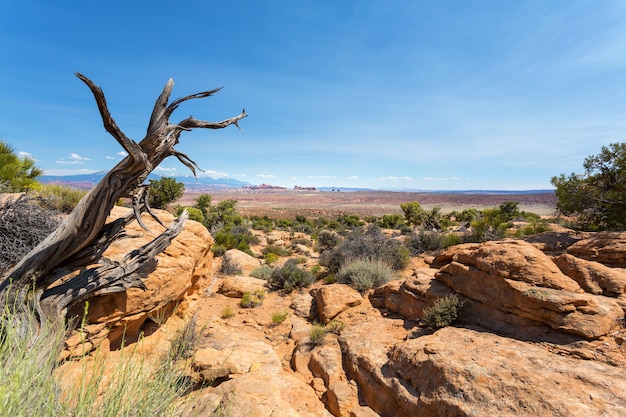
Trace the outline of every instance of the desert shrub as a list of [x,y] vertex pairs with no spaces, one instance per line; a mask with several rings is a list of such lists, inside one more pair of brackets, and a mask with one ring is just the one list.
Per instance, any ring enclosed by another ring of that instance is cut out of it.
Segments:
[[289,313],[286,311],[283,311],[279,312],[275,312],[271,314],[271,320],[273,325],[277,325],[282,323],[287,317]]
[[171,360],[175,361],[181,359],[186,359],[192,357],[196,350],[198,341],[197,332],[197,316],[194,315],[177,331],[171,343],[168,355]]
[[400,242],[392,238],[385,236],[380,227],[376,225],[370,225],[366,228],[358,228],[349,233],[343,241],[333,249],[328,249],[321,252],[319,261],[320,265],[328,267],[329,271],[335,273],[339,271],[344,264],[354,259],[363,259],[378,260],[382,261],[388,265],[394,270],[401,270],[407,266],[410,258],[409,250]]
[[42,206],[48,209],[64,213],[70,213],[86,193],[86,191],[72,187],[60,185],[55,185],[45,184],[38,188],[36,195]]
[[404,238],[404,244],[409,250],[411,255],[416,256],[422,253],[439,250],[443,247],[443,234],[436,231],[431,231],[420,228]]
[[355,259],[350,261],[342,266],[337,275],[338,282],[350,285],[360,292],[364,292],[369,289],[377,287],[390,281],[393,277],[393,271],[387,264],[380,260],[365,259]]
[[427,229],[434,230],[441,230],[441,222],[442,216],[440,212],[441,210],[438,206],[430,210],[424,210],[418,202],[415,201],[401,204],[400,207],[403,212],[407,224],[417,226],[421,226]]
[[16,199],[7,199],[0,204],[0,276],[4,275],[11,267],[15,265],[32,249],[44,239],[60,225],[61,220],[58,212],[42,207],[28,195],[23,195]]
[[381,227],[387,229],[400,229],[401,227],[406,225],[405,221],[402,215],[398,214],[385,214],[378,220],[377,224]]
[[290,229],[292,225],[292,221],[288,219],[279,219],[275,221],[275,223],[276,227],[280,230],[288,230]]
[[283,257],[291,255],[291,253],[288,249],[281,246],[276,245],[272,244],[270,244],[261,250],[264,255],[271,253],[272,253],[280,257]]
[[204,224],[205,220],[204,216],[201,210],[198,209],[194,207],[182,206],[178,205],[176,209],[176,215],[179,216],[183,213],[182,212],[186,210],[188,213],[188,218],[191,220],[197,221],[198,222]]
[[311,327],[309,331],[309,336],[311,343],[315,346],[321,345],[324,343],[324,339],[326,334],[326,328],[322,325],[318,323],[314,323]]
[[292,240],[292,244],[298,244],[310,247],[314,244],[313,243],[310,239],[306,238],[297,238]]
[[38,188],[40,184],[36,180],[37,177],[43,174],[43,171],[35,166],[35,161],[29,157],[21,157],[16,154],[13,148],[7,142],[0,140],[0,182],[4,183],[9,190],[17,192]]
[[448,233],[443,236],[443,238],[441,242],[441,248],[445,248],[463,243],[463,238],[456,233]]
[[253,292],[248,292],[244,293],[240,302],[240,306],[244,308],[254,308],[262,305],[265,298],[265,292],[261,290],[257,290]]
[[251,224],[251,228],[255,230],[260,230],[266,232],[266,233],[272,231],[274,227],[274,221],[266,215],[262,216],[251,216],[250,218]]
[[266,280],[269,280],[271,276],[273,269],[273,268],[268,265],[263,265],[260,267],[256,268],[250,272],[249,276],[253,277]]
[[220,267],[220,273],[226,275],[236,275],[242,273],[242,269],[235,259],[227,253],[225,253],[222,258],[222,263]]
[[328,249],[332,249],[339,245],[341,238],[336,232],[328,230],[323,230],[319,232],[317,239],[318,246],[320,251],[323,251]]
[[442,298],[437,299],[432,307],[429,308],[424,311],[424,315],[422,319],[426,326],[433,330],[436,330],[450,325],[460,318],[463,303],[455,293]]
[[333,318],[325,327],[325,329],[327,333],[333,333],[339,335],[345,329],[345,325],[346,324],[341,321],[334,319]]
[[301,288],[309,286],[314,282],[315,277],[311,271],[298,267],[298,261],[294,259],[289,259],[282,267],[273,269],[269,282],[274,288],[281,289],[288,291],[292,291],[297,288]]
[[365,222],[360,219],[358,215],[354,214],[343,214],[338,216],[337,221],[339,223],[345,227],[350,228],[355,228],[360,227],[365,225]]
[[267,265],[270,265],[277,261],[279,258],[279,256],[277,254],[273,253],[269,252],[271,253],[267,253],[264,255],[264,259]]
[[212,249],[213,253],[217,256],[219,256],[229,249],[237,249],[249,254],[249,255],[254,256],[254,255],[250,248],[250,244],[254,244],[258,242],[258,238],[244,225],[233,225],[235,226],[224,227],[216,233],[214,235],[215,244]]
[[221,311],[221,318],[226,319],[234,317],[235,313],[232,307],[233,306],[228,305],[230,306],[225,306]]
[[149,180],[149,203],[152,208],[163,209],[169,204],[181,198],[184,192],[184,184],[177,181],[173,178],[169,177],[163,177],[157,180],[153,179]]

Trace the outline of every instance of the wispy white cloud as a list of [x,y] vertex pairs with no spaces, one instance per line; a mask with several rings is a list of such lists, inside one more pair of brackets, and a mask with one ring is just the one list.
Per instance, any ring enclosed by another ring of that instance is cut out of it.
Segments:
[[265,174],[262,173],[255,175],[260,178],[267,179],[275,178],[275,175],[271,174]]
[[125,151],[119,151],[117,154],[123,158],[127,156],[129,154]]
[[67,157],[58,159],[55,163],[60,164],[68,164],[73,165],[80,164],[84,164],[85,162],[90,160],[90,158],[84,157],[79,155],[75,153],[69,153],[71,154]]
[[382,181],[413,181],[413,178],[408,176],[403,176],[399,177],[393,176],[386,176],[388,177],[383,177],[377,178],[375,179]]
[[162,172],[168,174],[173,174],[177,172],[177,169],[175,168],[167,168],[158,166],[158,167],[155,168],[155,172],[156,171]]
[[462,179],[459,177],[424,177],[423,179],[427,181],[457,181]]
[[32,154],[28,152],[23,151],[19,151],[18,154],[18,156],[23,158],[25,157],[32,158]]
[[347,177],[347,180],[355,180],[360,179],[360,177],[355,175],[353,176],[351,176]]
[[74,175],[91,174],[99,171],[96,170],[80,168],[74,169],[66,168],[68,169],[58,168],[53,169],[44,169],[44,175],[59,176]]
[[326,175],[314,176],[316,175],[311,175],[307,177],[311,179],[334,179],[338,178],[336,176]]
[[113,160],[116,158],[109,156],[105,156],[105,159],[109,160]]
[[225,178],[229,176],[228,173],[211,170],[205,170],[205,171],[198,173],[198,177],[202,177],[221,178]]

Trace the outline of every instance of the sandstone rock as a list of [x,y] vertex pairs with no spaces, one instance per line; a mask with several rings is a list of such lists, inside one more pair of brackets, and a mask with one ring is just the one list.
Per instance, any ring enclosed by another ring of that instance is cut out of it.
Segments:
[[315,348],[310,358],[308,366],[313,376],[323,380],[326,394],[324,397],[327,409],[335,416],[343,416],[348,414],[350,410],[358,405],[357,389],[348,382],[342,366],[342,353],[339,344],[333,340]]
[[241,298],[245,292],[264,291],[267,283],[265,280],[247,276],[226,276],[224,279],[217,293],[233,298]]
[[529,344],[483,332],[449,327],[438,331],[432,335],[406,341],[396,347],[390,355],[388,383],[398,389],[398,395],[406,400],[399,402],[400,412],[395,415],[444,416],[531,416],[547,415],[570,416],[621,416],[626,408],[626,377],[621,369],[591,361],[581,361],[556,355]]
[[363,298],[356,290],[346,285],[340,284],[333,284],[325,286],[313,291],[313,296],[315,300],[320,321],[325,324],[347,309],[362,304]]
[[308,292],[302,291],[298,291],[292,299],[290,307],[294,310],[294,313],[298,316],[308,319],[313,319],[316,314],[316,310],[315,305],[313,301],[313,296]]
[[234,344],[225,346],[220,349],[209,347],[199,349],[195,352],[192,363],[193,370],[203,379],[199,382],[207,381],[211,382],[218,378],[229,376],[245,374],[250,372],[276,374],[282,370],[282,366],[278,356],[271,346],[263,342],[257,341],[250,342],[238,342]]
[[261,261],[258,259],[244,252],[237,249],[229,249],[223,256],[227,256],[241,268],[244,274],[249,274],[253,270],[261,266]]
[[594,294],[600,294],[611,297],[618,297],[626,292],[626,273],[623,269],[610,268],[598,262],[584,260],[568,254],[564,254],[554,259],[554,261],[564,274],[575,280],[585,291]]
[[[469,266],[487,276],[515,280],[542,287],[550,288],[572,292],[583,292],[579,285],[572,279],[564,275],[548,256],[524,240],[510,240],[492,241],[476,244],[465,244],[453,246],[443,250],[434,260],[434,264],[440,267],[446,266],[452,262]],[[481,285],[486,285],[485,281]]]
[[626,268],[626,232],[602,232],[580,241],[574,244],[567,249],[567,253],[587,260],[598,262],[611,267],[615,267]]
[[435,269],[428,270],[420,270],[414,276],[410,277],[403,281],[399,280],[395,280],[375,289],[369,298],[372,305],[378,308],[384,308],[400,314],[407,319],[412,320],[418,320],[423,317],[423,313],[424,309],[431,307],[434,302],[437,298],[444,297],[454,293],[448,286],[441,282],[434,279]]
[[[458,293],[485,306],[537,322],[546,324],[554,329],[589,338],[596,338],[608,334],[618,326],[620,317],[624,316],[620,306],[613,299],[584,293],[576,293],[532,285],[528,283],[505,278],[500,275],[491,275],[472,266],[453,262],[442,267],[436,277]],[[482,317],[470,316],[468,319],[481,325],[488,324],[491,311],[486,311],[487,319],[483,321]]]
[[[208,279],[213,258],[210,250],[213,240],[204,226],[197,222],[188,220],[183,230],[165,251],[157,256],[157,268],[144,279],[146,290],[132,288],[125,292],[93,297],[89,301],[88,321],[97,324],[105,324],[109,340],[116,344],[123,335],[129,340],[136,339],[150,312],[159,310],[178,303],[191,291],[197,291],[199,282]],[[154,236],[149,234],[134,221],[126,229],[127,234],[133,237],[116,241],[105,251],[104,256],[118,262],[130,251],[152,240]],[[148,228],[157,234],[164,229],[146,213],[141,217]],[[115,206],[112,210],[108,221],[124,216],[129,213],[130,209]],[[166,225],[174,219],[172,215],[162,210],[154,210]],[[82,311],[77,310],[69,314],[82,315]],[[100,331],[98,338],[103,339]]]

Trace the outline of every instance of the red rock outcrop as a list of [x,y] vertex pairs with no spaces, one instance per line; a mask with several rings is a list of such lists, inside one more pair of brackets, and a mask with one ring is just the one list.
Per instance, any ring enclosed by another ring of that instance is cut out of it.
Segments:
[[598,262],[608,266],[615,267],[626,268],[626,232],[603,232],[594,234],[588,238],[580,241],[567,248],[567,253],[583,259]]
[[[198,222],[188,220],[184,229],[161,254],[157,256],[157,268],[144,279],[145,290],[134,288],[124,292],[95,297],[89,300],[89,308],[86,319],[89,324],[83,328],[84,334],[71,336],[66,343],[66,355],[76,354],[81,355],[85,347],[81,343],[84,338],[93,348],[107,338],[113,347],[118,344],[123,335],[127,341],[134,341],[143,330],[142,327],[150,317],[167,316],[185,296],[198,291],[210,274],[213,257],[210,250],[213,240],[206,228]],[[131,237],[114,242],[103,255],[112,260],[119,260],[132,250],[152,240],[154,236],[142,229],[135,220],[126,229],[126,233]],[[145,213],[142,218],[147,227],[158,234],[164,228]],[[115,206],[110,215],[109,221],[126,215],[130,209]],[[172,215],[162,210],[155,210],[162,221],[167,225],[174,219]]]

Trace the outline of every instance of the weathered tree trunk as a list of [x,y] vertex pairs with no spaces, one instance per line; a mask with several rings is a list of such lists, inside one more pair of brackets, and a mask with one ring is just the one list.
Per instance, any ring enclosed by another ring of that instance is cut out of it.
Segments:
[[[186,155],[177,151],[174,147],[183,131],[195,128],[221,129],[233,124],[238,126],[238,121],[247,116],[245,111],[234,117],[218,122],[203,121],[189,117],[176,124],[169,123],[169,119],[175,109],[187,100],[211,96],[220,89],[193,94],[168,103],[173,86],[173,79],[169,80],[156,101],[145,137],[138,143],[127,137],[116,124],[109,112],[102,90],[89,79],[78,72],[78,77],[90,88],[94,96],[106,130],[111,134],[129,155],[109,171],[99,184],[84,196],[62,225],[29,253],[5,275],[0,285],[0,303],[14,313],[13,325],[19,324],[19,316],[34,308],[39,321],[57,322],[64,317],[70,307],[94,295],[123,291],[129,288],[143,286],[140,276],[155,266],[154,257],[166,248],[182,229],[186,218],[186,213],[178,219],[164,232],[148,244],[128,254],[122,262],[112,262],[103,258],[102,254],[111,243],[123,235],[124,226],[136,219],[141,223],[140,212],[145,211],[152,213],[147,203],[147,191],[143,184],[149,174],[168,156],[175,156],[196,175],[197,164]],[[122,197],[132,197],[134,212],[126,218],[106,223],[106,218],[115,204]],[[63,284],[51,287],[60,278],[76,271],[81,271]],[[25,318],[21,325],[31,326],[33,321]]]

